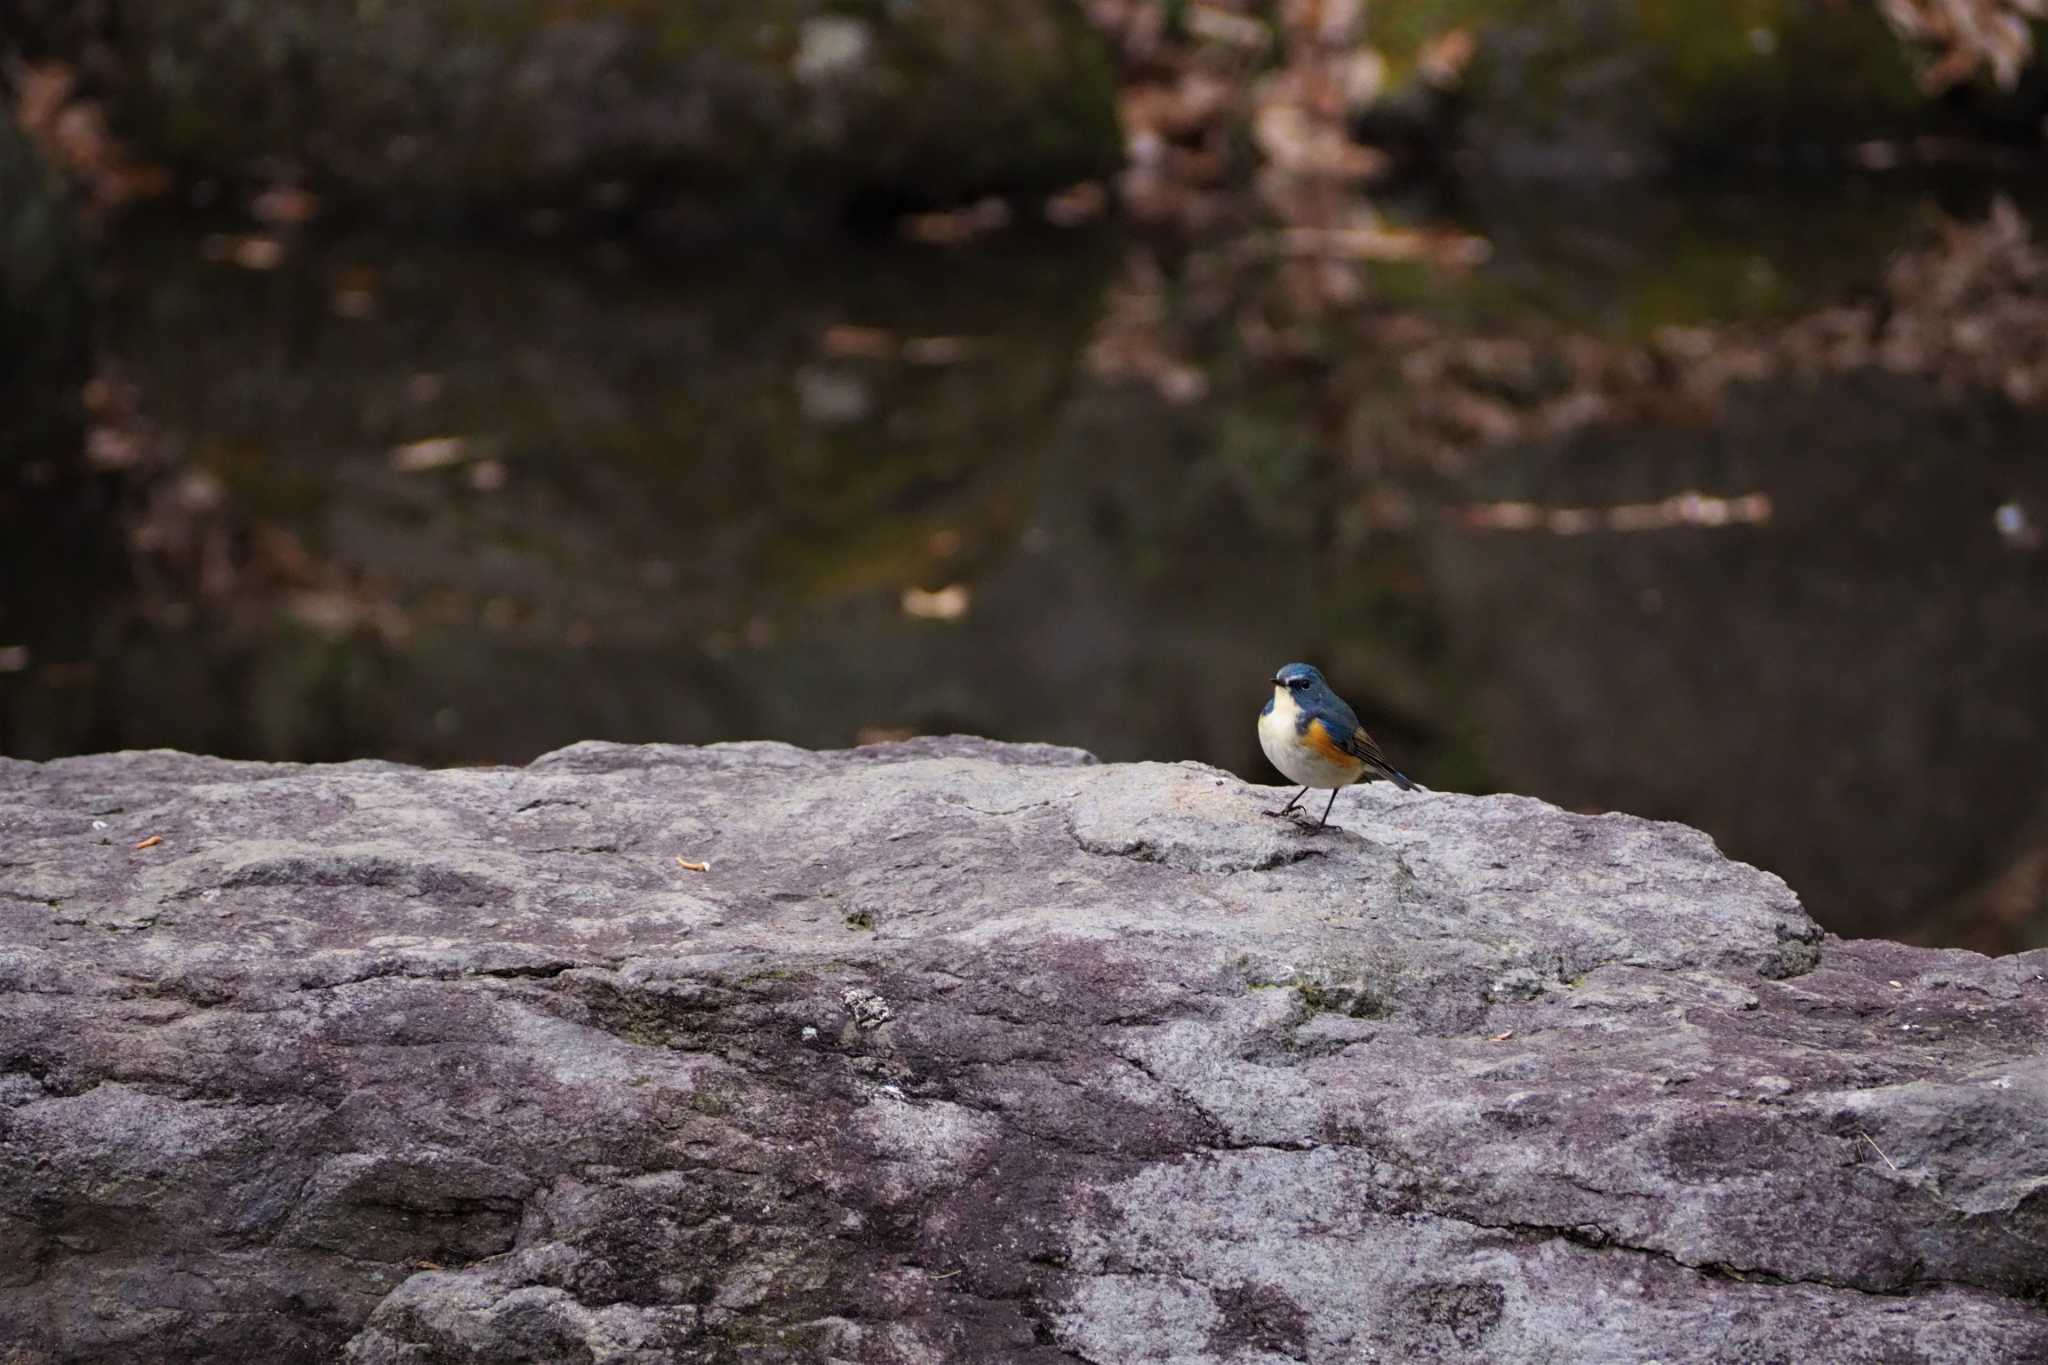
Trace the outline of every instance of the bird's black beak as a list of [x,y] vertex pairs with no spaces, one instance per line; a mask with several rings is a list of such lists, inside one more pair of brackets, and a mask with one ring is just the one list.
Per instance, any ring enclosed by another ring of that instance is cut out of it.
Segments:
[[1278,686],[1284,685],[1284,682],[1281,676],[1276,675],[1270,680],[1273,685]]

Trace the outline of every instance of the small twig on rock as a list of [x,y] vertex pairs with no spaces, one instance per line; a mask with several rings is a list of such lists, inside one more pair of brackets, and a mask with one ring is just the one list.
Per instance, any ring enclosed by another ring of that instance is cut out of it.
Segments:
[[1895,1173],[1901,1170],[1889,1157],[1868,1133],[1859,1129],[1858,1135],[1864,1139]]
[[161,835],[152,835],[132,845],[135,850],[139,851],[154,847],[164,842]]
[[687,871],[701,873],[707,873],[710,869],[709,862],[697,862],[689,861],[678,855],[674,858],[678,866]]

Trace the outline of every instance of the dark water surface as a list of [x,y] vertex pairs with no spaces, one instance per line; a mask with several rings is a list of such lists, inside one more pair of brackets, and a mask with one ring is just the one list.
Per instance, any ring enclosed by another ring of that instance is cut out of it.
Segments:
[[[835,747],[894,732],[962,731],[1082,745],[1109,759],[1200,759],[1270,782],[1252,727],[1277,663],[1320,662],[1406,770],[1439,789],[1528,791],[1582,809],[1623,809],[1704,826],[1733,854],[1781,873],[1834,930],[2006,950],[2048,939],[2048,559],[1994,528],[2002,505],[2048,519],[2048,417],[1895,374],[1763,382],[1736,389],[1716,421],[1616,422],[1491,453],[1458,471],[1361,468],[1331,431],[1312,378],[1252,365],[1223,345],[1197,356],[1209,394],[1193,404],[1091,372],[1088,348],[1133,286],[1133,243],[1108,230],[1084,236],[1011,235],[955,254],[884,246],[657,264],[618,251],[320,241],[267,270],[236,267],[231,245],[175,231],[122,242],[104,341],[157,474],[63,475],[66,452],[13,452],[28,476],[0,501],[0,752],[27,757],[150,745],[260,758],[515,762],[583,738],[696,742],[756,737]],[[1780,220],[1740,197],[1693,211],[1488,224],[1496,261],[1466,280],[1388,271],[1381,292],[1456,320],[1534,310],[1610,338],[1657,325],[1787,315],[1870,289],[1921,203],[1853,192]],[[1568,534],[1476,528],[1459,508],[1508,501],[1555,507],[1649,504],[1688,490],[1768,498],[1765,523]],[[1181,284],[1167,259],[1162,307]]]

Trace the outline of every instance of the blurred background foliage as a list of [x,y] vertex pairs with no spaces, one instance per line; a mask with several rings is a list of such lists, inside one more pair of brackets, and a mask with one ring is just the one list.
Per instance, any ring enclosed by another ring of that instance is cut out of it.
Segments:
[[1691,822],[1790,881],[1830,929],[1997,950],[2048,943],[2048,256],[2036,244],[2048,87],[2036,47],[2040,0],[998,0],[0,0],[0,753],[28,757],[157,744],[260,758],[515,762],[579,738],[848,744],[946,730],[1082,744],[1109,758],[1202,759],[1269,781],[1250,722],[1278,662],[1319,661],[1407,768],[1440,789],[1515,791]]

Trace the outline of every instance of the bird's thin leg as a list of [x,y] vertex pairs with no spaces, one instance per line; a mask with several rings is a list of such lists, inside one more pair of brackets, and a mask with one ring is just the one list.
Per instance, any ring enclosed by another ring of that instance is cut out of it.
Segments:
[[1283,807],[1276,811],[1268,812],[1273,816],[1283,816],[1292,810],[1309,788],[1305,785]]
[[1333,807],[1336,796],[1341,789],[1333,789],[1330,800],[1326,807],[1323,817],[1318,822],[1317,829],[1323,828]]

